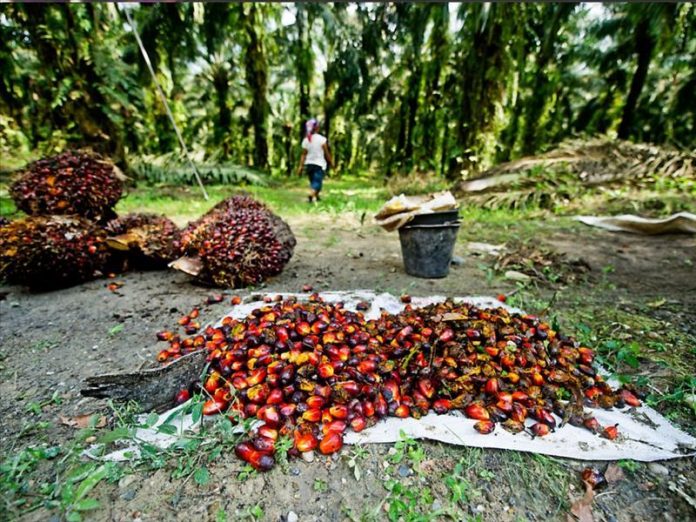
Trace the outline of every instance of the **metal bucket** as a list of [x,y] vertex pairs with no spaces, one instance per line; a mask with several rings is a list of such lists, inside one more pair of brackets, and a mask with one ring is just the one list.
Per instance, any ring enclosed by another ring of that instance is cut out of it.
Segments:
[[399,235],[405,269],[408,274],[423,278],[442,278],[447,276],[452,258],[454,246],[460,225],[459,220],[451,223],[439,224],[407,225],[399,228]]

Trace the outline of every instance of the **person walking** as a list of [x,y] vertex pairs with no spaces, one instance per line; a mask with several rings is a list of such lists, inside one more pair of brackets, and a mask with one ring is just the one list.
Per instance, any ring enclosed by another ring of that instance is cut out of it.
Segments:
[[320,199],[320,193],[322,189],[324,176],[328,167],[333,167],[333,162],[329,148],[327,138],[319,133],[319,122],[315,119],[309,119],[305,125],[305,136],[302,141],[302,152],[298,172],[301,176],[303,169],[309,178],[310,188],[310,193],[308,197],[308,203],[318,202]]

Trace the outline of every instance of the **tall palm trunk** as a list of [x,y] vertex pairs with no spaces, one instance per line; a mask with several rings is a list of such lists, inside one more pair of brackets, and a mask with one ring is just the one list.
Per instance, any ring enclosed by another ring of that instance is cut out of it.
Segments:
[[628,139],[631,133],[635,110],[646,80],[649,67],[655,43],[652,35],[649,29],[649,20],[644,18],[640,21],[635,30],[635,47],[637,55],[637,64],[635,72],[632,79],[630,89],[623,110],[622,118],[618,129],[617,136],[620,139]]

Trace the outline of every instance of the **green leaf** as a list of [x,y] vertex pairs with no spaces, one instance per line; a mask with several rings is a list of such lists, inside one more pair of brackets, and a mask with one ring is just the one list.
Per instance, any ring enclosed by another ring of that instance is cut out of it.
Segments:
[[150,428],[151,427],[155,425],[159,419],[159,415],[155,412],[151,412],[148,416],[145,423],[146,427]]
[[157,429],[158,432],[170,435],[175,435],[178,431],[176,426],[169,424],[161,424]]
[[199,486],[203,486],[207,484],[210,480],[210,476],[208,471],[206,467],[200,467],[195,471],[194,476],[194,480]]
[[202,416],[203,403],[202,402],[197,404],[193,407],[192,414],[192,420],[194,424],[198,423],[201,420]]
[[95,499],[85,498],[80,501],[75,503],[73,507],[79,511],[86,511],[96,509],[100,507],[100,502]]
[[102,465],[93,472],[82,481],[78,487],[75,494],[76,499],[79,500],[83,499],[97,484],[107,476],[108,471],[106,467]]

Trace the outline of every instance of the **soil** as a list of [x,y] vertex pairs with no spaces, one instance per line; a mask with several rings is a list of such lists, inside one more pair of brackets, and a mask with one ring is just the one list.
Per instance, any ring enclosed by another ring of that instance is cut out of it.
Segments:
[[[0,453],[3,459],[13,451],[45,441],[68,442],[76,430],[60,423],[59,418],[107,410],[103,401],[81,398],[79,391],[83,378],[95,374],[151,366],[159,347],[153,341],[157,331],[173,326],[176,320],[216,291],[194,284],[187,276],[170,271],[131,272],[115,278],[125,284],[116,292],[108,291],[106,279],[47,293],[33,293],[18,287],[0,288],[6,295],[0,302]],[[173,479],[171,466],[154,471],[139,470],[114,484],[103,482],[93,491],[103,508],[85,514],[88,520],[214,520],[224,510],[229,520],[237,520],[260,502],[264,520],[286,520],[291,510],[303,520],[345,520],[374,512],[377,519],[386,519],[385,460],[390,449],[388,445],[368,446],[369,455],[359,462],[364,476],[357,482],[346,462],[350,447],[333,458],[318,458],[312,463],[292,459],[285,471],[279,467],[241,482],[235,478],[244,465],[231,454],[224,454],[208,467],[212,478],[206,486],[198,486],[191,480]],[[497,278],[489,280],[480,266],[487,259],[471,255],[462,240],[454,251],[464,261],[441,280],[417,279],[404,274],[397,234],[385,232],[350,215],[288,218],[298,238],[296,253],[284,272],[267,283],[263,291],[300,291],[303,284],[312,284],[316,290],[369,289],[415,295],[493,295],[514,291],[515,283]],[[574,290],[613,307],[619,302],[640,305],[666,297],[668,305],[661,313],[686,332],[696,335],[696,238],[687,236],[645,237],[586,229],[551,228],[541,243],[546,247],[585,259],[593,269],[593,278]],[[451,496],[440,478],[464,456],[477,461],[464,475],[471,485],[470,501],[459,505],[463,516],[477,516],[484,520],[565,520],[568,507],[583,494],[580,471],[591,463],[560,459],[542,459],[505,451],[481,451],[424,442],[426,457],[417,470],[397,468],[399,481],[419,492],[429,487],[436,504],[448,502]],[[624,477],[595,498],[593,509],[595,520],[688,520],[696,516],[695,508],[684,497],[696,498],[696,469],[693,458],[683,458],[624,472]],[[553,481],[536,484],[517,470],[524,463],[537,471],[553,464],[570,484],[569,499]],[[27,403],[48,401],[56,390],[63,401],[45,405],[37,419],[52,423],[40,434],[19,435],[28,418]],[[202,306],[202,322],[219,319],[227,309],[228,298],[223,303]],[[47,520],[52,514],[42,509],[24,517],[28,520]],[[228,295],[249,293],[226,291]],[[552,289],[540,290],[550,296]],[[602,470],[607,464],[595,463]]]

